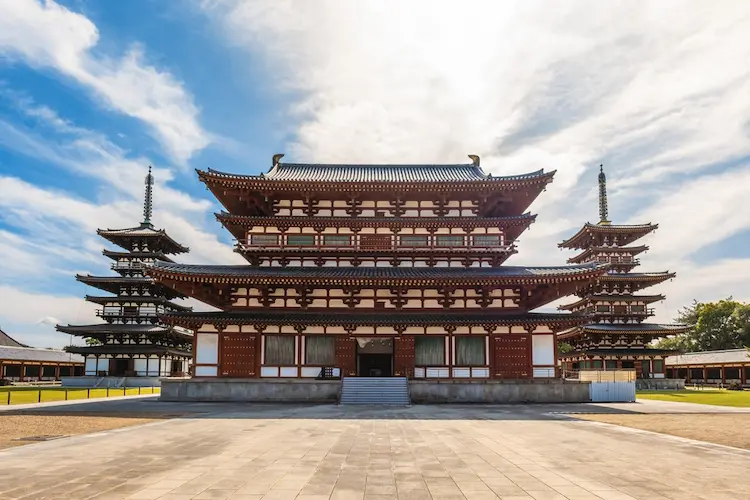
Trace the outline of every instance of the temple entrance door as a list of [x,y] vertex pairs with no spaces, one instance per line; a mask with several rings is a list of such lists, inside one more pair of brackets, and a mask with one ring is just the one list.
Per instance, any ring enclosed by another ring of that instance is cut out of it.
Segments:
[[361,377],[389,377],[393,375],[393,338],[357,337],[357,375]]
[[128,374],[133,371],[134,363],[133,359],[129,358],[110,358],[109,375],[112,376],[117,376],[121,377],[130,375]]

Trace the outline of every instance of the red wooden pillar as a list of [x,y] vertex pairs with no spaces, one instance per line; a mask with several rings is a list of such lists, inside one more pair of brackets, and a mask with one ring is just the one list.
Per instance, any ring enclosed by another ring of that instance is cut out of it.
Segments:
[[21,366],[20,373],[20,377],[19,381],[23,382],[24,380],[25,382],[25,364],[22,363]]
[[706,383],[708,379],[708,370],[705,366],[703,369],[703,382]]
[[341,376],[356,376],[356,351],[355,349],[356,343],[355,339],[351,338],[347,335],[337,335],[335,342],[336,366],[341,369]]
[[725,385],[726,383],[725,367],[723,364],[720,368],[720,369],[722,384]]
[[394,376],[413,378],[414,373],[415,355],[415,339],[413,335],[405,335],[394,338]]

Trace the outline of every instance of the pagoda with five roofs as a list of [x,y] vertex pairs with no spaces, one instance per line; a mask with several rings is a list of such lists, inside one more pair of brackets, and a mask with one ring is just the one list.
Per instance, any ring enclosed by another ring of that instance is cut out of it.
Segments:
[[192,355],[192,331],[161,323],[158,315],[167,313],[190,312],[190,308],[174,303],[173,299],[185,297],[181,293],[158,283],[144,274],[145,267],[157,262],[173,263],[170,255],[186,253],[189,249],[173,240],[164,230],[155,228],[151,221],[153,177],[150,166],[146,181],[143,222],[135,228],[97,230],[98,235],[121,248],[121,250],[104,250],[102,254],[114,261],[110,268],[118,274],[114,276],[77,275],[76,280],[108,293],[85,296],[86,300],[100,305],[97,314],[104,322],[90,325],[56,325],[58,331],[87,339],[87,346],[71,346],[66,350],[85,356],[85,375],[103,377],[151,377],[184,376],[188,371],[188,365]]
[[674,272],[632,272],[640,263],[637,256],[649,249],[647,245],[633,245],[636,241],[657,229],[657,224],[620,225],[609,222],[605,174],[602,167],[599,174],[599,220],[597,224],[586,223],[575,235],[559,244],[560,248],[580,250],[579,254],[567,260],[572,264],[596,263],[609,265],[609,272],[577,290],[578,300],[559,309],[591,315],[592,322],[560,333],[557,338],[572,345],[572,351],[560,355],[563,370],[604,369],[635,369],[638,378],[665,378],[664,359],[675,351],[652,348],[649,344],[656,339],[685,332],[689,327],[685,325],[648,323],[646,319],[654,315],[652,304],[665,298],[662,294],[640,294],[642,290],[675,277]]

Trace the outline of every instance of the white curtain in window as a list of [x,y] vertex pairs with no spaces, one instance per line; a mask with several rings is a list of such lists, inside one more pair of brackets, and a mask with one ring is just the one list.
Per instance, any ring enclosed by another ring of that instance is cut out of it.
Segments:
[[428,337],[415,337],[415,366],[443,366],[445,363],[445,341],[443,336]]
[[485,365],[485,355],[484,351],[485,345],[485,339],[482,337],[476,337],[460,336],[456,338],[456,364],[460,366],[481,366]]
[[265,365],[295,365],[295,340],[293,336],[283,335],[269,335],[265,337]]
[[305,338],[306,364],[310,365],[329,366],[333,366],[335,362],[334,337],[326,336],[309,336]]

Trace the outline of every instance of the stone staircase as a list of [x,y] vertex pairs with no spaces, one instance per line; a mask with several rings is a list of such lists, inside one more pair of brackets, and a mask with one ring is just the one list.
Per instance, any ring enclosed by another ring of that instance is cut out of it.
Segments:
[[407,378],[401,377],[343,377],[339,404],[346,405],[383,405],[406,406],[410,405],[409,387]]

